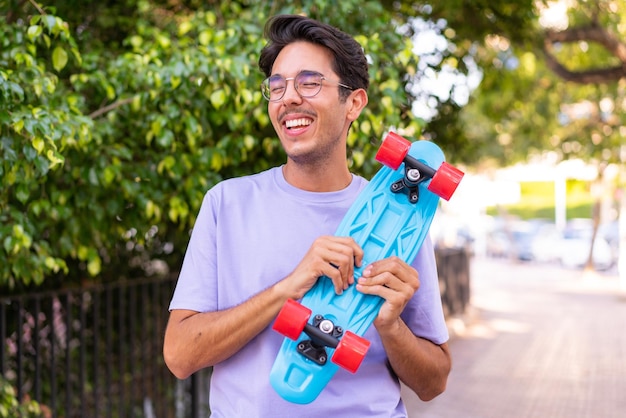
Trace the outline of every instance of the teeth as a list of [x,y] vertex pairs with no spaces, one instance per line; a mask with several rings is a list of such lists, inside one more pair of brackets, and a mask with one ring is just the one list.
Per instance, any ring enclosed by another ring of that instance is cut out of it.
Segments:
[[300,126],[307,126],[311,124],[312,122],[308,119],[303,118],[299,119],[291,120],[287,120],[285,124],[287,128],[292,128]]

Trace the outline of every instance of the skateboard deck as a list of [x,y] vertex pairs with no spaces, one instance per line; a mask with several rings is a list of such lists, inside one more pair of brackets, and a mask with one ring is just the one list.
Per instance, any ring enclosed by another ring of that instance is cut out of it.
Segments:
[[[449,199],[463,176],[462,172],[444,162],[443,152],[434,143],[426,141],[411,142],[392,132],[385,139],[375,158],[384,164],[360,194],[339,225],[335,235],[352,237],[364,250],[362,266],[354,268],[355,283],[367,265],[374,261],[395,255],[408,263],[412,262],[427,235],[440,198]],[[353,284],[340,295],[336,295],[331,279],[321,276],[299,303],[292,300],[287,301],[273,324],[273,329],[286,336],[270,372],[270,382],[281,397],[290,402],[304,404],[313,402],[341,366],[355,374],[369,347],[369,342],[362,337],[376,317],[384,300],[378,296],[359,293]]]

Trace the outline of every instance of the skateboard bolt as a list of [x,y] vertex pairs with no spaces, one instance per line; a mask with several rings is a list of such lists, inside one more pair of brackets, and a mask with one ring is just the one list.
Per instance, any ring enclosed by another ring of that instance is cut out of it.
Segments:
[[406,173],[406,177],[407,177],[409,181],[413,182],[417,182],[421,177],[420,171],[417,169],[408,169]]
[[323,320],[319,325],[319,329],[323,332],[327,334],[329,334],[333,331],[334,325],[331,320]]

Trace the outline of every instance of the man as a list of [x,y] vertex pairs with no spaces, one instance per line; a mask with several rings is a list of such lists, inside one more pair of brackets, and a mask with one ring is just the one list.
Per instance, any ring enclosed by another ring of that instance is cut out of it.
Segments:
[[[301,16],[277,16],[268,22],[265,33],[269,41],[258,62],[267,77],[261,87],[268,104],[268,113],[287,156],[286,164],[255,175],[226,180],[212,188],[205,197],[192,234],[173,299],[163,350],[167,365],[178,378],[185,378],[201,368],[213,366],[210,400],[214,417],[406,417],[398,378],[424,400],[432,399],[444,390],[451,364],[447,343],[448,335],[443,317],[432,244],[427,241],[411,266],[394,257],[369,264],[358,282],[354,283],[353,268],[361,264],[363,251],[351,238],[332,235],[353,201],[368,182],[350,173],[347,166],[346,139],[351,125],[368,102],[368,69],[363,50],[353,38],[330,26]],[[354,375],[340,369],[315,401],[306,405],[292,404],[282,399],[269,384],[269,373],[283,338],[270,327],[287,298],[300,299],[322,275],[332,280],[337,294],[353,284],[361,292],[378,295],[385,299],[380,312],[365,336],[372,344],[358,372]]]

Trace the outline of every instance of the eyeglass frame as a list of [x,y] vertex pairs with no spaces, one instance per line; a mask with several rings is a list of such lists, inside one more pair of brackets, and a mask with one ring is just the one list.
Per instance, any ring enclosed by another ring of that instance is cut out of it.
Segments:
[[[294,77],[290,77],[286,78],[279,74],[272,75],[264,79],[260,85],[261,89],[262,95],[268,102],[277,102],[283,99],[285,94],[286,94],[288,81],[293,80],[294,82],[294,90],[303,98],[312,98],[318,95],[322,89],[324,81],[330,82],[354,92],[355,89],[338,81],[331,80],[324,76],[323,74],[316,71],[308,70],[302,70]],[[320,83],[318,91],[311,95],[303,95],[298,88],[298,83],[296,83],[296,79],[303,74],[308,74],[320,76]],[[271,99],[267,96],[271,93],[266,94],[266,90],[269,91],[269,80],[276,77],[281,77],[285,82],[284,89],[279,98]]]

